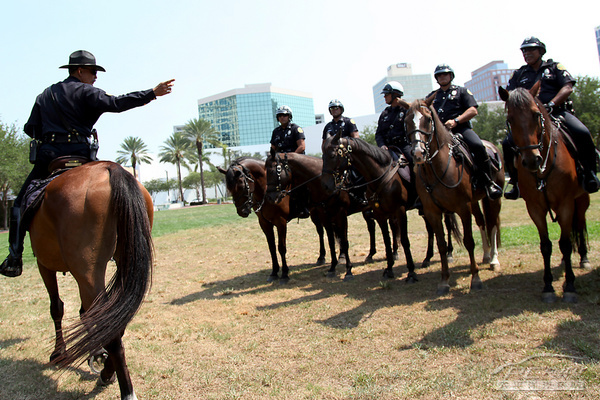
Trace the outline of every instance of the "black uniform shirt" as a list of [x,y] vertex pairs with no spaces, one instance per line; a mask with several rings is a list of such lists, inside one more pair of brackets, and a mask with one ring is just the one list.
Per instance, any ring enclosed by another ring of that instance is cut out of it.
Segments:
[[285,129],[280,125],[273,130],[271,141],[270,143],[275,146],[278,152],[295,152],[298,146],[297,141],[301,139],[305,139],[303,129],[296,124],[290,122]]
[[537,80],[541,79],[540,90],[538,96],[544,104],[549,102],[553,99],[563,86],[569,83],[575,84],[576,80],[571,75],[562,64],[550,60],[543,62],[537,72],[528,65],[523,65],[520,69],[515,71],[511,77],[506,90],[513,90],[519,87],[527,89],[531,89]]
[[435,93],[435,98],[433,102],[433,106],[438,114],[439,118],[443,123],[456,118],[459,116],[470,107],[479,107],[473,95],[467,88],[454,85],[451,85],[448,90],[444,91],[440,89],[431,93],[426,97],[429,97]]
[[24,128],[26,135],[40,139],[51,133],[67,133],[67,129],[58,115],[50,91],[52,90],[63,116],[71,127],[79,132],[83,136],[90,136],[93,126],[104,112],[120,112],[144,105],[156,98],[152,89],[116,96],[109,95],[103,90],[82,82],[71,76],[65,80],[49,87],[37,97],[30,116]]
[[406,141],[406,134],[404,120],[407,110],[400,106],[388,106],[380,115],[377,128],[375,135],[377,145],[380,147],[384,145],[389,146],[399,146]]
[[353,119],[348,118],[343,116],[337,121],[332,120],[324,127],[322,140],[325,140],[329,136],[336,135],[342,128],[342,137],[351,137],[353,133],[359,131]]

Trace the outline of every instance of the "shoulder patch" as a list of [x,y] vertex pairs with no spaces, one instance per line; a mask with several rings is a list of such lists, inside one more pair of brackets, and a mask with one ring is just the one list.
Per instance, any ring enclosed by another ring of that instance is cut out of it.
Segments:
[[298,127],[298,131],[299,133],[303,133],[303,129],[300,127]]
[[350,122],[353,124],[355,124],[355,121],[352,119],[350,119]]
[[473,96],[473,94],[467,87],[467,92],[468,94]]
[[560,63],[557,64],[557,69],[562,70],[566,70],[566,68]]

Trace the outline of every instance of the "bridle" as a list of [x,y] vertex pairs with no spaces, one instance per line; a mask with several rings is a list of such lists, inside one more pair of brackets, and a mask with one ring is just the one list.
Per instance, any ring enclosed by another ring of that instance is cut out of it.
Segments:
[[[267,188],[266,190],[267,194],[280,193],[276,198],[275,203],[280,202],[284,197],[289,195],[295,190],[301,187],[306,185],[310,182],[321,177],[322,173],[319,174],[296,186],[288,190],[284,189],[282,183],[282,177],[284,170],[288,178],[291,173],[291,169],[288,160],[287,153],[284,153],[283,161],[279,155],[275,155],[274,158],[276,162],[275,171],[277,182],[273,183],[267,182]],[[291,182],[287,185],[287,186],[291,186]]]
[[336,159],[345,160],[347,167],[343,168],[341,166],[338,166],[332,170],[326,169],[324,166],[323,171],[324,174],[330,174],[333,176],[336,190],[349,190],[350,188],[344,184],[348,181],[351,163],[351,158],[352,148],[348,142],[346,146],[340,141],[340,142],[335,153],[337,155]]
[[[256,184],[255,180],[248,168],[243,165],[239,163],[236,163],[231,166],[232,171],[240,173],[240,176],[243,183],[244,191],[241,195],[236,196],[238,200],[241,196],[245,196],[246,200],[243,204],[244,209],[254,210],[255,212],[259,212],[262,207],[264,203],[264,198],[260,204],[255,203],[254,198],[255,184]],[[250,183],[254,186],[252,189]]]

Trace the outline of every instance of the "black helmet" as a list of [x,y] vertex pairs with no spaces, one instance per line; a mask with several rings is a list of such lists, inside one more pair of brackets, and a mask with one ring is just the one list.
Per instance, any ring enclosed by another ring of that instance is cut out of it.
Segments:
[[289,115],[289,118],[292,119],[292,112],[291,108],[286,105],[281,105],[283,106],[278,107],[276,111],[276,118],[277,118],[281,115]]
[[391,93],[389,94],[395,95],[399,97],[403,96],[404,92],[403,86],[398,82],[396,81],[389,81],[384,87],[382,90],[381,94],[386,94]]
[[334,99],[329,102],[328,110],[329,109],[333,107],[340,107],[342,111],[343,114],[344,110],[344,107],[342,103],[338,99]]
[[440,65],[436,66],[434,73],[434,79],[438,74],[445,73],[450,73],[452,78],[453,80],[455,76],[455,74],[453,70],[449,65],[445,64],[438,64]]
[[546,45],[537,38],[532,36],[530,37],[525,38],[520,47],[521,51],[522,50],[526,48],[539,48],[540,50],[540,54],[543,55],[546,53]]

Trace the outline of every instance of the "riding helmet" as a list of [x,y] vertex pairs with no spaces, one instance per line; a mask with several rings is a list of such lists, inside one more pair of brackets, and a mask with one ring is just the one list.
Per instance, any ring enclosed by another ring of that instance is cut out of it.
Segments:
[[289,115],[289,118],[292,119],[292,111],[290,107],[286,105],[281,105],[283,106],[278,107],[276,111],[276,118],[277,118],[281,115]]
[[381,94],[389,94],[387,93],[401,97],[403,96],[404,92],[403,86],[398,82],[396,81],[389,81],[384,87],[382,90]]
[[434,73],[434,77],[435,77],[439,74],[444,73],[449,73],[451,74],[451,78],[454,79],[455,75],[454,71],[453,70],[449,65],[445,64],[438,64],[440,65],[436,66]]
[[539,48],[540,50],[540,54],[543,55],[546,53],[546,45],[537,38],[532,36],[530,37],[525,38],[520,47],[521,51],[522,50],[526,48]]
[[329,109],[333,107],[340,107],[342,111],[343,114],[344,110],[344,107],[340,100],[335,99],[333,100],[331,100],[328,107]]

